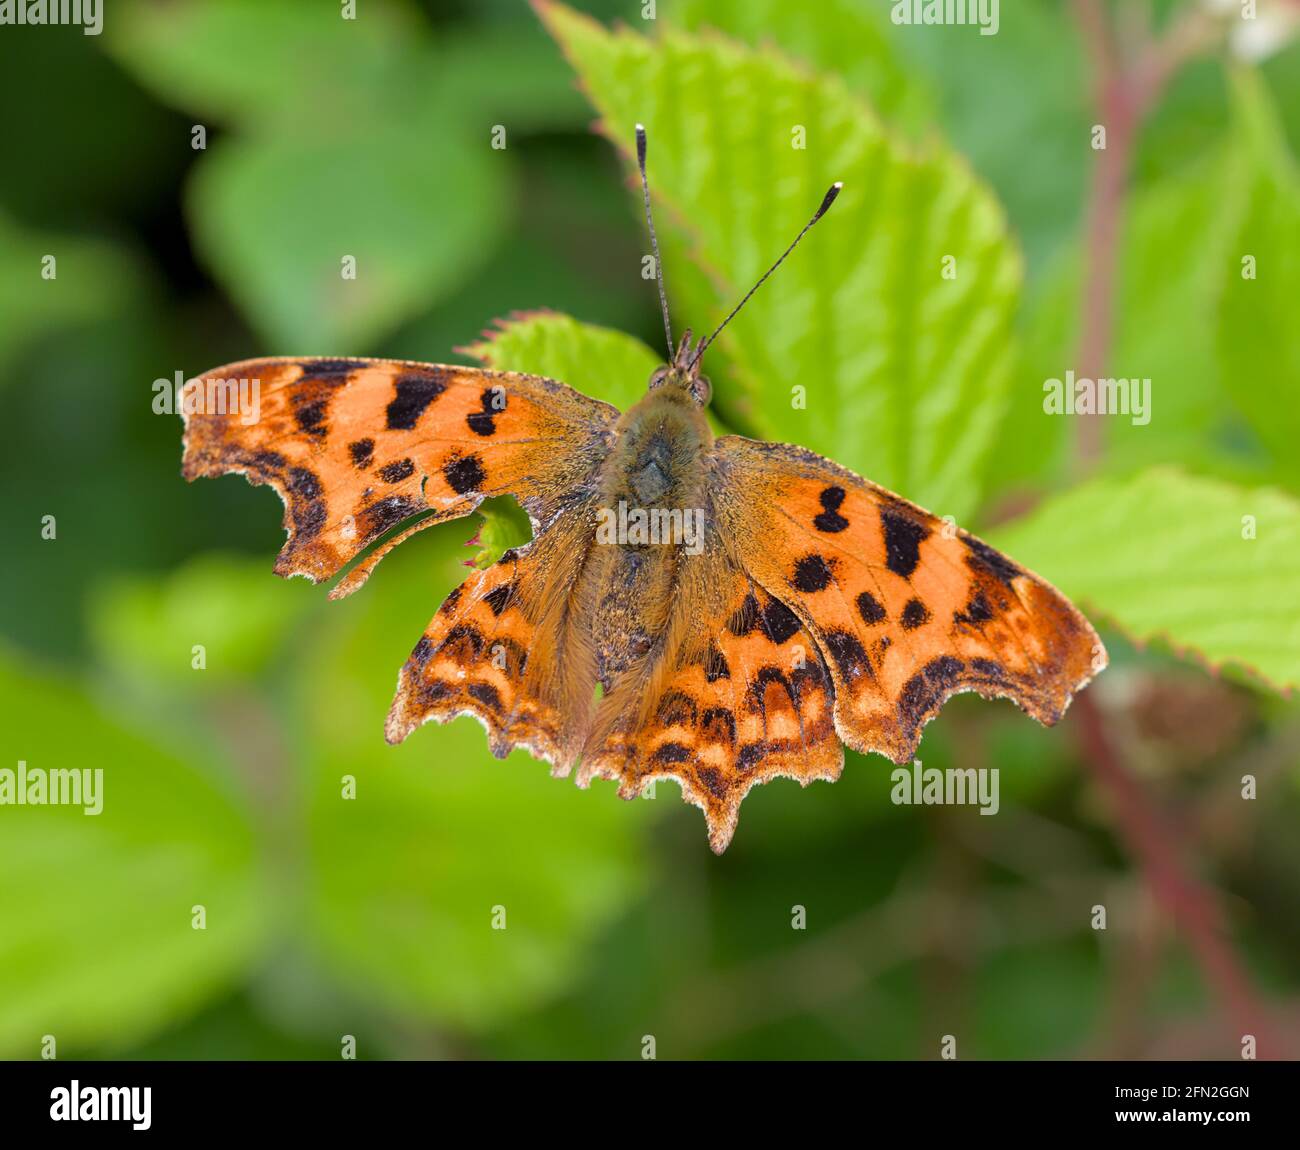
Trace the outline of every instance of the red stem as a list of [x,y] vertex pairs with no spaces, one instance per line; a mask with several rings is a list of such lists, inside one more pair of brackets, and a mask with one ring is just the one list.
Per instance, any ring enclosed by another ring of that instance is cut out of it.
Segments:
[[1128,770],[1106,732],[1105,719],[1090,694],[1085,692],[1074,703],[1080,721],[1078,727],[1086,759],[1101,784],[1110,792],[1111,805],[1123,839],[1131,855],[1137,859],[1156,898],[1185,932],[1205,979],[1227,1011],[1240,1035],[1255,1034],[1260,1054],[1266,1050],[1275,1057],[1285,1054],[1273,1035],[1247,974],[1222,931],[1223,916],[1214,889],[1192,877],[1183,866],[1176,838],[1152,804],[1144,789]]

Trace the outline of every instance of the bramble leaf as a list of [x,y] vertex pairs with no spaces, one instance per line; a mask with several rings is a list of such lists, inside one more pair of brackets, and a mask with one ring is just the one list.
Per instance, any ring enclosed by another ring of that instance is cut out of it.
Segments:
[[[666,28],[653,40],[625,31],[615,33],[556,3],[538,3],[544,19],[578,72],[609,137],[630,161],[637,121],[649,129],[651,189],[669,209],[661,227],[678,229],[716,284],[716,314],[735,303],[810,216],[833,180],[844,180],[844,190],[828,218],[733,322],[707,366],[721,417],[748,434],[800,442],[942,513],[962,514],[972,508],[1004,406],[1022,266],[996,200],[960,159],[936,141],[919,150],[895,136],[835,77],[813,77],[770,51],[748,49],[713,34],[688,35]],[[665,269],[671,299],[674,269]]]
[[[43,1034],[55,1036],[61,1057],[95,1044],[128,1045],[183,1016],[245,974],[263,941],[267,920],[251,826],[236,803],[191,762],[127,729],[78,687],[33,669],[28,658],[0,651],[1,767],[16,773],[20,760],[30,772],[102,770],[99,814],[89,815],[80,805],[4,805],[0,813],[0,1053],[12,1057],[38,1057]],[[191,925],[196,905],[205,908],[206,929]]]
[[1160,640],[1213,666],[1240,666],[1278,688],[1300,685],[1300,502],[1272,488],[1246,488],[1161,467],[1126,478],[1097,479],[1047,501],[1027,517],[990,534],[996,545],[1061,588],[1099,621],[1109,621],[1140,642]]

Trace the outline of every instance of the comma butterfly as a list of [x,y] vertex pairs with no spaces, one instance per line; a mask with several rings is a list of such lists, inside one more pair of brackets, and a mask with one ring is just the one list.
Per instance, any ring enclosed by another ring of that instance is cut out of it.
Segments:
[[[424,527],[470,514],[486,496],[512,495],[530,515],[534,538],[468,578],[445,599],[403,667],[385,731],[389,743],[402,742],[419,724],[469,713],[483,721],[495,756],[521,746],[585,788],[596,776],[617,780],[621,797],[633,798],[655,778],[672,778],[706,817],[711,847],[720,854],[733,836],[740,802],[751,787],[774,777],[835,780],[843,768],[842,743],[904,763],[913,759],[924,724],[958,691],[1007,697],[1042,724],[1052,725],[1107,658],[1093,628],[1062,594],[991,547],[845,468],[799,447],[713,434],[704,414],[711,390],[699,362],[726,322],[693,347],[689,330],[640,402],[625,413],[552,380],[517,373],[376,359],[257,359],[219,368],[187,383],[190,391],[231,379],[260,378],[261,418],[252,423],[187,402],[183,473],[187,479],[236,472],[281,494],[288,536],[275,572],[327,580],[359,558],[331,593],[333,599],[358,590],[388,550]],[[638,128],[638,158],[656,268],[659,261],[645,176],[645,134]],[[834,201],[837,186],[751,295]],[[659,286],[670,353],[673,345],[661,274]]]

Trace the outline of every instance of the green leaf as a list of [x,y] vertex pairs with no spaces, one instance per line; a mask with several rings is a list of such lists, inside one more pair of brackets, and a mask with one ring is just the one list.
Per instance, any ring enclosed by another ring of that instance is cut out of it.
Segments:
[[1242,488],[1217,480],[1190,476],[1172,468],[1155,468],[1132,477],[1096,480],[1048,501],[1024,519],[992,533],[993,543],[1061,588],[1084,608],[1142,642],[1160,640],[1213,666],[1238,666],[1278,688],[1300,685],[1300,502],[1272,488]]
[[471,545],[476,544],[480,547],[471,562],[477,570],[484,570],[496,563],[508,549],[525,545],[532,537],[531,525],[526,513],[513,498],[505,496],[485,500],[476,511],[482,524]]
[[[107,242],[75,236],[28,231],[0,211],[0,364],[26,343],[53,331],[114,316],[123,301],[140,287],[139,272],[124,251]],[[46,257],[54,257],[54,278],[45,278]],[[113,285],[110,293],[104,290],[105,283]]]
[[286,2],[221,4],[193,2],[142,7],[113,40],[119,60],[172,100],[201,116],[229,117],[238,123],[237,134],[210,142],[187,191],[195,242],[204,260],[270,344],[289,354],[356,352],[437,302],[488,256],[508,217],[509,162],[489,145],[489,126],[457,100],[432,45],[400,8],[381,8],[370,19],[342,20],[337,10]]
[[267,340],[294,353],[329,353],[369,346],[379,335],[422,311],[451,289],[483,258],[505,220],[505,194],[489,147],[471,145],[436,105],[408,108],[399,120],[381,121],[349,135],[345,129],[318,137],[303,131],[267,139],[221,141],[213,146],[190,186],[195,238],[212,268]]
[[847,0],[821,0],[814,15],[787,0],[669,0],[659,8],[659,18],[691,31],[713,29],[756,47],[772,46],[809,69],[838,74],[852,92],[865,98],[888,122],[913,128],[928,124],[933,118],[933,98],[919,70],[899,59],[887,31],[889,24],[883,6],[874,8]]
[[[399,669],[447,591],[467,574],[460,565],[467,523],[431,528],[391,554],[361,592],[332,606],[318,640],[307,651],[300,674],[301,735],[309,768],[307,931],[325,966],[362,996],[408,1017],[431,1018],[478,1030],[490,1027],[552,995],[580,977],[585,950],[640,892],[644,870],[639,844],[648,817],[675,801],[665,793],[658,802],[618,802],[612,785],[594,784],[588,792],[550,776],[546,765],[519,751],[502,763],[490,757],[481,725],[465,716],[447,725],[427,724],[396,749],[384,743],[383,724]],[[356,798],[343,798],[344,776],[356,779]],[[494,907],[504,907],[505,930],[493,929]]]
[[[1233,169],[1248,173],[1241,214],[1218,270],[1219,303],[1217,328],[1213,335],[1224,386],[1271,453],[1277,467],[1293,486],[1300,485],[1300,405],[1295,397],[1300,378],[1300,332],[1296,322],[1300,291],[1300,176],[1267,93],[1256,74],[1242,70],[1234,75],[1234,103],[1240,125]],[[1253,278],[1246,278],[1243,262],[1249,256],[1255,265]]]
[[1093,117],[1086,59],[1070,4],[1033,2],[1003,5],[997,35],[985,36],[970,25],[923,24],[891,25],[892,39],[908,70],[928,77],[938,93],[939,120],[950,140],[999,197],[1024,248],[1031,281],[1052,261],[1060,244],[1075,236],[1083,211],[1091,153],[1086,144]]
[[[102,813],[90,816],[79,806],[0,806],[0,1034],[0,1053],[8,1057],[38,1057],[43,1035],[54,1035],[61,1056],[99,1042],[125,1046],[189,1013],[245,973],[263,938],[267,920],[251,832],[244,812],[189,761],[125,729],[79,689],[19,662],[18,655],[0,651],[0,724],[4,745],[0,768],[15,771],[19,760],[38,771],[102,769]],[[206,908],[207,930],[192,928],[192,907]]]
[[553,312],[516,313],[510,319],[497,321],[495,330],[486,331],[480,341],[461,350],[494,370],[525,372],[558,380],[590,396],[626,409],[644,396],[650,375],[664,360],[636,338],[611,329],[580,323],[571,317]]
[[[100,659],[118,674],[146,683],[193,691],[205,691],[213,683],[231,683],[253,678],[263,672],[295,624],[317,601],[306,584],[269,578],[269,562],[216,555],[200,555],[164,578],[121,575],[96,589],[90,613],[91,630]],[[203,671],[193,669],[193,648],[198,644],[205,650]]]
[[150,0],[123,8],[108,25],[107,45],[119,61],[162,99],[190,112],[238,122],[279,115],[286,109],[324,105],[325,112],[346,106],[346,94],[377,78],[394,44],[405,37],[418,38],[421,25],[408,5],[371,5],[362,20],[342,20],[338,5],[305,5],[295,0],[186,0],[166,3]]
[[[563,61],[540,27],[526,15],[522,26],[476,24],[439,41],[439,68],[443,85],[456,93],[457,105],[473,107],[480,123],[507,125],[510,136],[548,131],[581,131],[586,125],[588,110]],[[550,152],[547,161],[559,159],[556,152]]]
[[[719,409],[728,422],[763,438],[789,440],[813,448],[938,511],[961,516],[973,507],[1004,404],[1021,267],[997,202],[959,159],[937,142],[919,151],[894,136],[834,77],[814,78],[770,52],[752,51],[713,36],[687,36],[666,28],[653,42],[629,31],[613,33],[556,3],[538,7],[579,74],[610,138],[630,160],[636,121],[649,129],[651,186],[669,208],[661,227],[680,229],[717,283],[719,305],[731,306],[790,241],[837,178],[846,186],[830,215],[733,322],[710,361]],[[955,257],[957,278],[942,278],[945,256]]]

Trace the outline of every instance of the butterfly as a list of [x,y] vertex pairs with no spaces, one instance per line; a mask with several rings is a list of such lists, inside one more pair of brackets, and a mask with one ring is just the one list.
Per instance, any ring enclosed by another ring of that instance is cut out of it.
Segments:
[[[712,387],[699,368],[705,348],[835,201],[836,184],[798,237],[712,335],[693,344],[689,329],[674,349],[645,172],[645,132],[637,127],[638,157],[670,360],[652,374],[645,396],[626,413],[551,379],[513,372],[380,359],[269,358],[226,365],[187,382],[183,393],[185,478],[240,473],[282,496],[287,536],[274,571],[321,582],[343,573],[330,598],[356,592],[391,549],[428,526],[469,515],[489,496],[513,496],[528,514],[534,535],[450,592],[402,667],[384,734],[396,745],[424,723],[469,714],[481,720],[496,757],[521,746],[585,789],[595,777],[615,780],[621,797],[634,798],[656,779],[673,779],[705,816],[711,848],[721,854],[734,835],[740,803],[751,787],[776,777],[835,780],[843,770],[843,744],[907,764],[917,750],[923,727],[955,692],[1008,698],[1045,726],[1059,721],[1074,694],[1107,664],[1105,651],[1091,625],[1059,591],[977,538],[862,477],[801,447],[712,433],[706,414]],[[250,421],[209,401],[230,381],[258,380],[259,417]]]

